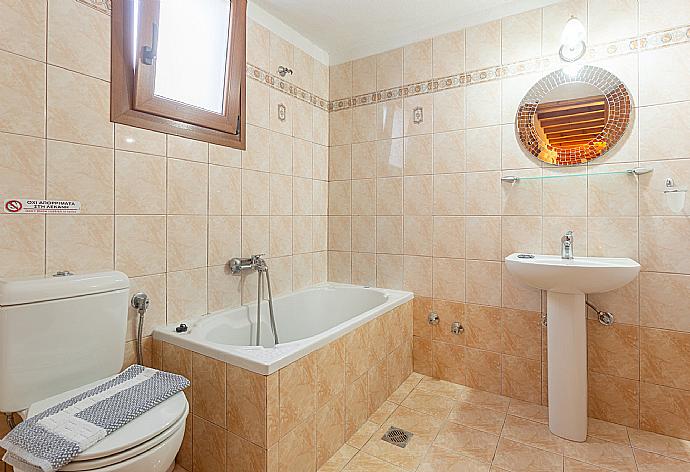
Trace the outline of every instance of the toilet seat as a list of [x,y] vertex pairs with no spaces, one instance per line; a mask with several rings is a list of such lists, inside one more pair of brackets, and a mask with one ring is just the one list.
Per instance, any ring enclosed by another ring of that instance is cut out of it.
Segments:
[[[185,422],[189,409],[187,400],[183,392],[178,393],[126,424],[74,458],[72,462],[61,469],[65,471],[81,471],[97,469],[121,462],[152,449],[185,427]],[[113,378],[112,376],[34,403],[28,410],[28,416],[30,417]]]

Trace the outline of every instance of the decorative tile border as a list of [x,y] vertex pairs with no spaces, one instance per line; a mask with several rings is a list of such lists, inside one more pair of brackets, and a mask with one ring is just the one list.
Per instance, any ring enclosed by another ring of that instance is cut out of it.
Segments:
[[[331,101],[329,105],[329,111],[339,111],[361,106],[398,99],[408,96],[418,95],[467,86],[471,84],[480,83],[542,71],[546,71],[560,67],[560,61],[557,55],[552,55],[499,66],[494,66],[477,70],[405,85],[398,87]],[[651,50],[690,42],[690,25],[684,26],[605,44],[590,46],[585,61],[597,61],[605,58],[625,55],[647,50]]]
[[110,0],[75,0],[79,3],[83,4],[96,10],[107,15],[111,15],[112,5]]
[[247,63],[246,68],[247,77],[265,84],[274,89],[287,94],[297,99],[310,104],[325,111],[329,111],[329,102],[325,99],[317,96],[297,86],[286,81],[280,77],[271,74],[258,67]]

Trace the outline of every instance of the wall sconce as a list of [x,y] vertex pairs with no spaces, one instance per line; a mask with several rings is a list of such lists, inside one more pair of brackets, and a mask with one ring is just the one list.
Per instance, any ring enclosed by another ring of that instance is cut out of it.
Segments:
[[583,57],[587,48],[585,40],[585,36],[586,34],[584,26],[578,18],[571,16],[564,28],[561,37],[561,45],[559,51],[559,57],[565,62],[571,63],[576,61]]

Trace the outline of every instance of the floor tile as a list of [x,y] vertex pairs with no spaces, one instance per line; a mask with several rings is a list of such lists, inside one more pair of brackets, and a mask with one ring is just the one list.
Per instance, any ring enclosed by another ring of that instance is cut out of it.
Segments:
[[[414,470],[420,463],[426,451],[436,436],[443,422],[429,415],[425,415],[401,406],[396,410],[363,447],[362,451],[402,468]],[[412,438],[404,449],[380,439],[392,425],[412,433]]]
[[537,449],[515,442],[509,440],[505,438],[501,438],[493,464],[510,472],[558,472],[563,471],[563,456]]
[[564,472],[609,472],[609,469],[606,469],[569,458],[565,458],[564,465]]
[[449,420],[469,427],[497,435],[500,435],[505,419],[505,413],[490,409],[471,403],[459,401],[455,405],[449,417]]
[[507,412],[509,407],[510,399],[507,397],[463,386],[457,396],[458,399],[469,403],[473,403],[483,407],[493,409],[502,412]]
[[405,407],[443,420],[447,418],[451,411],[455,403],[453,399],[434,393],[421,390],[415,390],[400,404]]
[[317,472],[340,472],[347,464],[359,451],[358,449],[347,444],[344,444]]
[[578,442],[566,441],[564,444],[564,455],[571,458],[594,465],[621,472],[636,472],[635,462],[631,448],[623,445],[617,444],[593,437],[589,437],[585,442]]
[[381,425],[368,421],[360,427],[358,431],[353,434],[351,438],[346,443],[356,448],[361,449],[376,431],[377,431]]
[[463,387],[463,386],[442,380],[429,377],[426,377],[418,384],[416,388],[422,390],[432,392],[444,396],[452,398],[456,398]]
[[347,472],[401,472],[403,470],[393,465],[362,452],[360,452],[349,462],[343,470]]
[[551,433],[548,426],[542,423],[535,422],[512,416],[508,416],[502,432],[502,437],[533,447],[558,454],[563,454],[564,444],[565,440]]
[[433,444],[485,462],[491,462],[498,442],[499,436],[473,429],[457,423],[449,422],[444,425]]
[[490,468],[490,464],[473,459],[437,446],[432,446],[428,451],[416,472],[489,472]]
[[661,435],[655,433],[629,428],[628,431],[631,443],[634,448],[686,461],[690,461],[690,441],[680,439]]
[[624,426],[596,419],[592,418],[588,418],[588,435],[609,441],[629,446],[630,442],[628,436],[627,428]]
[[424,376],[421,374],[414,372],[389,396],[388,401],[399,404],[406,398],[409,394],[422,380]]
[[548,407],[515,399],[511,399],[509,407],[508,414],[511,415],[546,424],[548,424]]
[[381,424],[387,420],[388,418],[398,406],[396,403],[391,402],[387,400],[383,403],[380,408],[369,417],[368,421],[378,424]]
[[660,455],[636,449],[635,448],[634,453],[639,472],[686,472],[690,471],[690,462],[686,462]]

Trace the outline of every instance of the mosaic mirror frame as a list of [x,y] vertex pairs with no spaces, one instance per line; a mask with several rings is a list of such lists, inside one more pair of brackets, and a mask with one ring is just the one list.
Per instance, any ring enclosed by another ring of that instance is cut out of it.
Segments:
[[[515,123],[517,138],[524,150],[539,159],[550,164],[563,166],[583,164],[604,154],[614,148],[625,133],[630,121],[632,104],[631,95],[622,81],[609,71],[595,66],[584,65],[574,74],[569,74],[564,69],[557,70],[543,77],[529,90],[518,106]],[[600,132],[586,143],[573,147],[566,148],[554,146],[545,141],[537,131],[535,121],[538,106],[550,92],[561,86],[576,83],[589,84],[599,90],[606,100],[607,110],[605,123]]]

